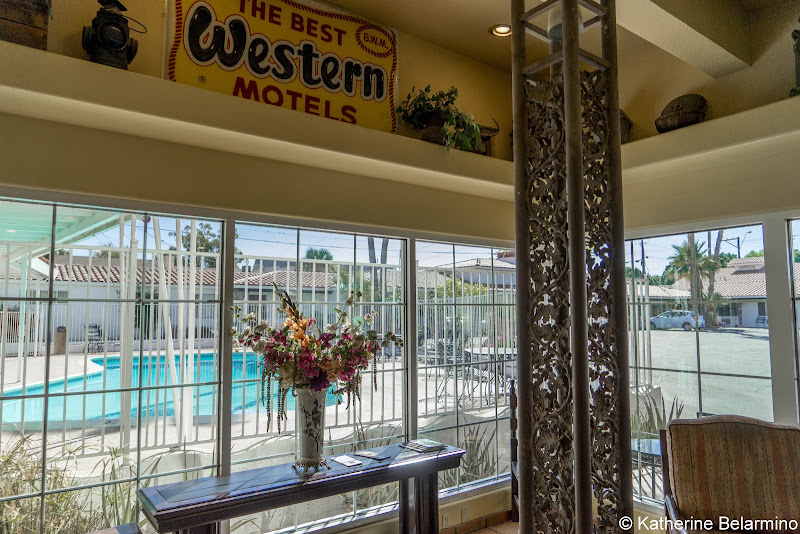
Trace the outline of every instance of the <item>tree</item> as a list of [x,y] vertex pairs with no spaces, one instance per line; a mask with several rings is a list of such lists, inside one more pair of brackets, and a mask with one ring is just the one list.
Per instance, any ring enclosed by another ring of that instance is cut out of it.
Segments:
[[720,267],[724,267],[727,266],[730,261],[737,258],[737,255],[732,253],[731,253],[724,252],[720,254],[719,259],[719,263]]
[[[376,251],[375,246],[375,241],[373,237],[368,237],[368,244],[369,262],[373,264],[377,263]],[[385,265],[388,260],[388,251],[389,239],[382,238],[380,264]],[[383,283],[382,278],[384,273],[382,269],[377,269],[374,271],[375,277],[375,287],[380,288]]]
[[[221,253],[221,238],[219,234],[215,232],[210,223],[200,222],[196,228],[196,251],[203,253]],[[191,246],[191,226],[187,225],[183,228],[182,235],[182,246],[183,250],[189,250]],[[216,267],[217,263],[216,257],[210,256],[203,256],[203,267]],[[243,252],[234,246],[235,255]],[[170,246],[168,250],[176,250],[176,246]],[[168,234],[173,237],[175,236],[175,231]],[[238,238],[238,232],[236,232],[234,237]],[[239,263],[243,260],[236,260]],[[200,261],[198,257],[198,265]]]
[[[746,258],[759,257],[764,257],[765,254],[763,249],[756,251],[751,251],[745,255]],[[793,259],[794,263],[800,263],[800,250],[796,249],[793,252]]]
[[[720,249],[723,241],[724,230],[718,230],[714,253],[712,257],[715,265],[719,266]],[[712,275],[709,279],[708,294],[710,296],[714,294],[715,286],[715,276]],[[710,238],[710,232],[709,234],[709,240]]]
[[[675,281],[685,278],[690,282],[690,299],[696,311],[697,305],[696,300],[702,292],[702,278],[709,280],[714,276],[719,264],[713,258],[708,256],[705,248],[705,242],[695,242],[693,234],[689,234],[687,241],[679,245],[673,245],[674,254],[668,258],[669,262],[663,274],[663,278]],[[693,280],[692,273],[696,270],[700,280]]]
[[[322,248],[317,249],[310,247],[305,251],[305,259],[314,260],[326,260],[328,261],[333,260],[333,255],[328,249]],[[323,264],[320,269],[316,269],[314,264],[310,262],[303,262],[303,270],[306,272],[318,271],[324,273],[328,270]]]
[[633,278],[643,278],[643,274],[641,270],[637,267],[636,268],[632,270],[631,267],[627,266],[625,268],[625,274],[626,278],[631,278],[633,275]]
[[305,259],[320,260],[325,260],[329,261],[333,260],[333,256],[331,252],[327,249],[323,248],[317,249],[310,247],[305,251]]
[[[101,251],[95,251],[93,254],[94,257],[99,258],[104,258],[109,256],[109,250],[103,250]],[[98,246],[103,247],[114,247],[115,245],[109,241],[105,241]],[[118,251],[110,251],[110,258],[120,258],[120,252]]]
[[[712,259],[717,267],[721,266],[719,262],[721,245],[723,241],[724,230],[720,229],[717,233],[717,237],[714,252]],[[715,276],[713,273],[708,280],[708,300],[712,299],[715,294]],[[710,303],[706,301],[706,315],[710,324],[715,315],[713,312],[714,309]],[[710,231],[709,233],[709,246],[710,244]],[[710,256],[710,249],[709,254]]]
[[[370,263],[377,263],[375,244],[374,237],[368,237],[368,245],[369,259]],[[389,240],[384,238],[383,237],[381,248],[381,259],[380,263],[385,264],[388,259],[388,250]]]

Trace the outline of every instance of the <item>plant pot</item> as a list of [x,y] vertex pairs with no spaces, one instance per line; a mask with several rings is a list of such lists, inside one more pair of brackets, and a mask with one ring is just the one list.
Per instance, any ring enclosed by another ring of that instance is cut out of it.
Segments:
[[445,134],[444,129],[442,125],[432,125],[422,130],[420,138],[421,140],[429,142],[440,145],[445,145],[444,134]]
[[325,408],[326,390],[314,391],[309,388],[297,388],[295,391],[296,397],[295,401],[296,423],[298,442],[295,465],[298,469],[302,466],[304,474],[310,469],[318,470],[320,466],[329,467],[323,455],[325,416]]
[[424,113],[423,117],[424,123],[429,127],[437,126],[442,128],[445,122],[445,117],[441,112],[435,111]]
[[427,127],[423,129],[420,135],[420,139],[435,144],[444,145],[444,126],[445,118],[441,112],[428,112],[423,115],[423,120]]

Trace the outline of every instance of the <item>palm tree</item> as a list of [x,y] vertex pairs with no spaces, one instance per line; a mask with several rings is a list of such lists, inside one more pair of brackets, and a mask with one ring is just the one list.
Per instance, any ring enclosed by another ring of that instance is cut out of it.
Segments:
[[[305,259],[312,260],[325,260],[329,261],[333,260],[333,255],[328,249],[322,248],[317,249],[310,247],[306,250]],[[328,268],[324,265],[319,266],[315,263],[311,262],[303,262],[303,271],[307,272],[311,272],[313,271],[325,273]]]
[[[664,272],[664,277],[672,279],[676,281],[685,278],[690,282],[690,300],[697,311],[696,299],[702,292],[702,279],[711,280],[719,267],[719,263],[709,256],[704,249],[706,242],[695,242],[693,234],[689,234],[687,241],[679,245],[673,245],[674,253],[668,258],[669,262]],[[696,284],[692,278],[692,274],[695,270],[700,277]]]
[[317,249],[309,247],[306,251],[305,255],[305,259],[329,260],[327,261],[333,260],[333,256],[331,252],[327,249],[323,248]]

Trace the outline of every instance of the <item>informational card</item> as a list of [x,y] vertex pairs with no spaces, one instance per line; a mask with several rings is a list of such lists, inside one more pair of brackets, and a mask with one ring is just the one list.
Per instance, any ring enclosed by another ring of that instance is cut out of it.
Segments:
[[387,460],[391,455],[379,453],[372,450],[365,450],[363,451],[359,451],[354,453],[355,455],[367,458],[378,461]]
[[348,467],[355,467],[363,464],[361,461],[354,458],[346,455],[334,457],[333,456],[332,460],[338,463]]

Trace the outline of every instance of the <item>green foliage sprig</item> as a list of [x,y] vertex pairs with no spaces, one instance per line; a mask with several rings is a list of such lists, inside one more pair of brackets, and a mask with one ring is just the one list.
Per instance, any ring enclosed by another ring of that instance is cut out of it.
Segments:
[[483,149],[480,133],[480,128],[476,123],[472,114],[467,114],[463,109],[459,110],[455,103],[458,93],[457,89],[453,87],[446,91],[443,90],[432,92],[430,84],[423,89],[417,90],[415,86],[396,110],[402,120],[415,129],[420,130],[436,124],[435,119],[440,116],[443,121],[443,142],[448,151],[451,145],[460,150],[475,152]]

